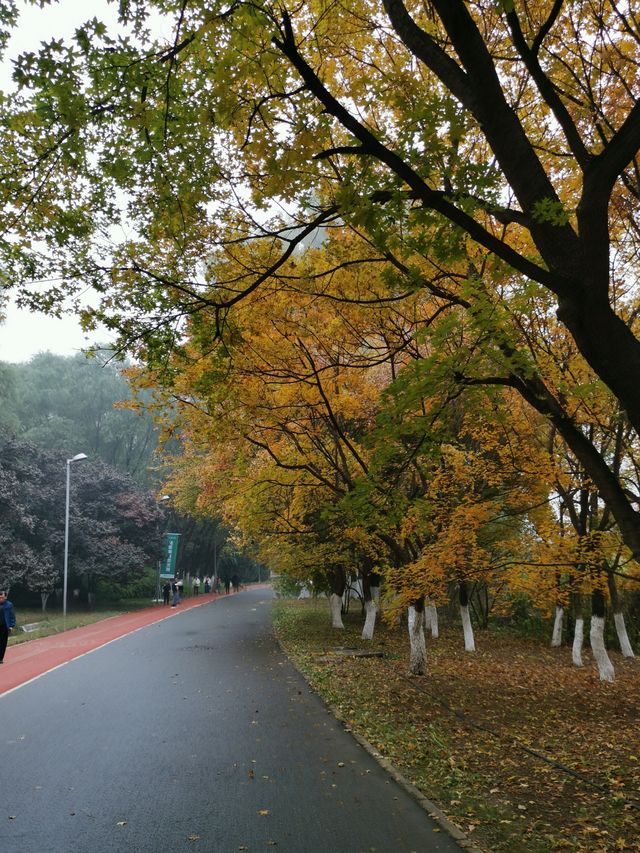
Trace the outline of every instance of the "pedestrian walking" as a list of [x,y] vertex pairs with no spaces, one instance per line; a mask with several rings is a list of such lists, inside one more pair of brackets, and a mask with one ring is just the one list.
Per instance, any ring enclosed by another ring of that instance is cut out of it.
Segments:
[[225,594],[229,594],[230,590],[231,583],[229,578],[225,576],[224,581]]
[[200,590],[200,584],[201,582],[199,576],[196,576],[194,579],[192,584],[193,588],[193,594],[198,597]]
[[180,590],[177,582],[174,580],[171,587],[173,594],[173,598],[171,606],[176,607],[180,600]]
[[205,576],[204,581],[204,590],[205,594],[210,593],[211,591],[211,579],[209,576]]
[[233,588],[234,593],[239,591],[239,587],[240,583],[239,578],[237,574],[234,574],[231,579],[231,583]]
[[15,626],[16,622],[15,615],[12,603],[8,600],[6,591],[2,590],[0,592],[0,664],[4,663],[4,657],[10,632]]
[[169,605],[170,601],[171,593],[171,584],[168,580],[162,587],[163,597],[163,601],[165,605]]
[[179,599],[182,599],[184,595],[184,583],[182,579],[178,579],[176,582],[178,589]]

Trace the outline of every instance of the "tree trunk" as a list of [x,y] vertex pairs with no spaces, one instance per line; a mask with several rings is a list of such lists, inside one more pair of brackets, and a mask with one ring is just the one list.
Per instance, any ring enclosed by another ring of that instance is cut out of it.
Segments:
[[573,634],[572,659],[574,667],[583,667],[582,651],[584,640],[584,620],[582,612],[582,598],[579,592],[573,592],[571,596],[571,606],[570,611],[573,616],[574,629]]
[[635,657],[628,635],[626,628],[625,620],[618,592],[614,573],[611,567],[607,566],[607,581],[614,618],[617,635],[623,657],[628,658],[633,658]]
[[600,680],[610,682],[615,681],[615,670],[609,658],[604,642],[605,611],[603,594],[601,590],[595,589],[592,595],[592,613],[590,633],[590,639],[592,651],[599,671]]
[[46,612],[46,607],[50,592],[42,592],[40,593],[41,597],[41,599],[42,613]]
[[365,601],[365,621],[362,633],[362,639],[369,640],[373,639],[377,614],[377,607],[376,602],[371,599],[369,601]]
[[426,608],[426,622],[430,628],[432,638],[436,640],[439,636],[438,614],[436,606],[430,603]]
[[464,636],[465,652],[476,652],[473,629],[469,611],[468,593],[466,581],[461,581],[459,585],[460,609],[462,621]]
[[572,650],[572,657],[573,665],[577,667],[583,667],[582,654],[582,650],[584,635],[584,621],[581,615],[575,618],[574,635]]
[[366,615],[362,633],[362,639],[369,640],[373,639],[377,613],[377,605],[373,598],[369,574],[363,572],[362,579],[363,589],[364,609]]
[[551,647],[560,647],[562,643],[562,633],[564,613],[564,609],[560,605],[556,605],[553,631],[551,643]]
[[408,628],[410,644],[410,661],[409,670],[412,675],[422,675],[426,674],[426,644],[424,630],[424,599],[418,599],[408,610]]
[[340,567],[335,567],[329,571],[329,576],[331,587],[330,604],[332,620],[332,627],[338,629],[344,629],[344,625],[342,621],[342,611],[343,597],[346,586],[346,575],[344,569]]
[[560,301],[557,313],[558,317],[569,329],[581,353],[599,376],[621,402],[629,420],[638,434],[640,434],[640,397],[638,383],[640,372],[640,345],[630,328],[613,310],[607,296],[608,290],[603,277],[596,295],[594,290],[593,300],[583,298],[593,290],[587,286],[575,290],[575,298]]
[[344,629],[344,625],[342,621],[342,598],[343,597],[331,592],[330,599],[330,603],[332,622],[332,627],[338,629]]
[[629,639],[626,627],[624,615],[622,611],[614,612],[614,621],[622,655],[626,658],[634,658],[635,655]]

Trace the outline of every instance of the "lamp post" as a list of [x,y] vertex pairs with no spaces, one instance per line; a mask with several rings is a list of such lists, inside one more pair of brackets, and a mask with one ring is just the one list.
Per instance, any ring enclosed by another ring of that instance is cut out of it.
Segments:
[[[157,574],[156,597],[156,603],[160,603],[161,584],[161,580],[160,576],[161,572],[161,565],[162,561],[161,559],[157,561]],[[171,499],[171,495],[166,494],[158,499],[158,503],[165,503]]]
[[86,454],[81,453],[66,461],[66,499],[65,522],[64,551],[63,599],[63,630],[66,630],[67,592],[68,566],[69,513],[70,503],[70,466],[72,462],[80,461],[88,458]]

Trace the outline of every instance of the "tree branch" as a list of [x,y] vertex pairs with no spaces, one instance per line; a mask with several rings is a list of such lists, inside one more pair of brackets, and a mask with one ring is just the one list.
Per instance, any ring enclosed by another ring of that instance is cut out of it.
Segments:
[[[552,273],[524,257],[485,229],[480,223],[448,201],[444,194],[431,188],[406,162],[377,139],[373,133],[356,119],[326,88],[298,51],[289,17],[285,12],[282,23],[283,39],[274,38],[273,42],[291,62],[305,82],[309,90],[338,121],[362,143],[363,153],[368,153],[389,167],[396,176],[411,188],[424,207],[435,210],[467,233],[478,243],[505,261],[515,269],[560,295],[571,289],[570,282],[560,275]],[[546,195],[555,194],[552,188]]]

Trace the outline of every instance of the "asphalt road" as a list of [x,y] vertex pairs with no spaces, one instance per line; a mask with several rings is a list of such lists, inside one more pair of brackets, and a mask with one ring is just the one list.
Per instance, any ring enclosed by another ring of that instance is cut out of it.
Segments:
[[271,631],[269,591],[260,588],[224,598],[147,627],[73,661],[0,698],[0,852],[5,853],[161,853],[165,851],[311,853],[452,853],[461,849],[425,813],[335,721],[278,649]]

